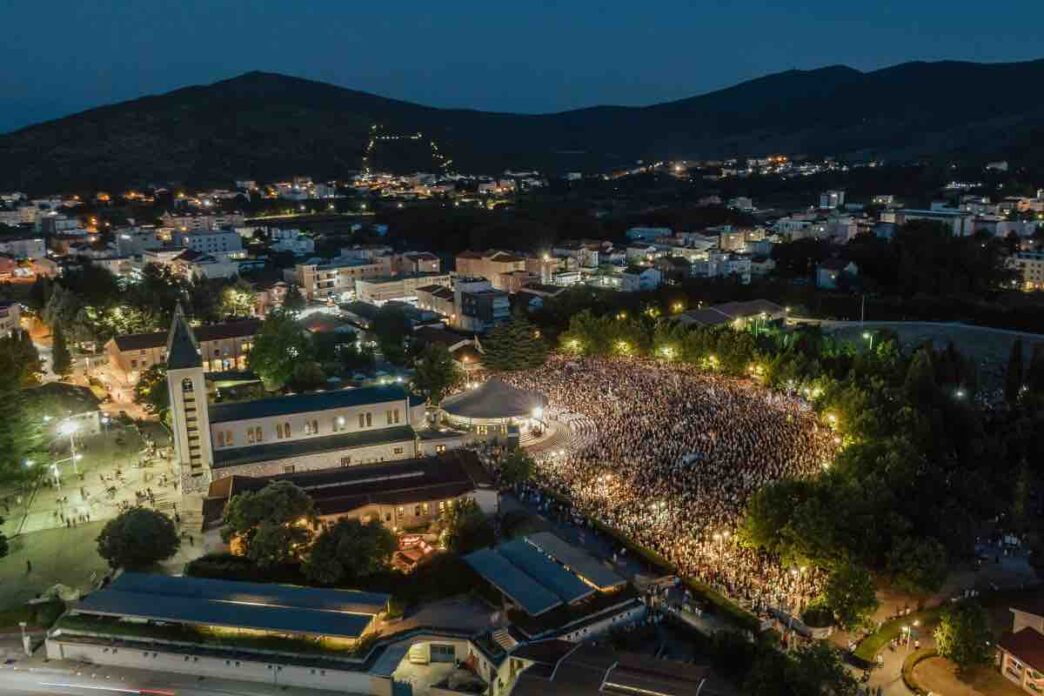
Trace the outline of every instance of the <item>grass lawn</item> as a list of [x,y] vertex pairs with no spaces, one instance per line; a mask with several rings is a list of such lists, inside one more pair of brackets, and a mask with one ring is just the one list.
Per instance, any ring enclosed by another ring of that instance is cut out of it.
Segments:
[[[0,617],[4,616],[4,612],[17,609],[28,600],[58,583],[83,590],[90,587],[92,571],[99,578],[107,569],[105,561],[97,554],[95,541],[104,523],[98,522],[71,528],[62,528],[28,533],[10,540],[11,546],[9,555],[0,560]],[[27,559],[32,562],[32,571],[27,573]]]

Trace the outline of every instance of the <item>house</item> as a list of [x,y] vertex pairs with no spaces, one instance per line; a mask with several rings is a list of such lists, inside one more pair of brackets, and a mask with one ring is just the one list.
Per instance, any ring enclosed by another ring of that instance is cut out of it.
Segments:
[[20,329],[20,314],[21,308],[19,303],[12,301],[0,301],[0,336],[9,336]]
[[1037,603],[1012,606],[1011,610],[1013,617],[1012,631],[1002,636],[997,646],[996,664],[1002,675],[1022,688],[1027,693],[1037,695],[1044,693],[1044,605]]
[[[257,318],[197,327],[194,331],[199,344],[204,370],[214,372],[222,372],[246,369],[246,358],[261,323]],[[105,345],[109,367],[123,381],[131,385],[136,383],[141,373],[157,364],[163,364],[167,358],[166,352],[167,332],[154,332],[139,334],[126,334],[112,338]]]
[[739,330],[754,322],[758,325],[762,323],[782,322],[786,316],[786,308],[767,300],[758,299],[744,302],[732,302],[719,304],[706,308],[690,310],[676,316],[676,320],[684,325],[706,327],[724,325],[728,324]]
[[457,274],[461,276],[487,279],[494,289],[507,291],[507,280],[501,276],[514,272],[526,270],[526,258],[512,252],[497,250],[482,251],[468,251],[459,253],[455,261]]
[[668,256],[657,259],[654,266],[661,271],[664,281],[670,283],[680,283],[691,276],[691,263],[685,258],[681,256]]
[[662,281],[663,275],[659,269],[651,267],[628,266],[619,275],[619,290],[623,292],[632,292],[653,290],[659,287]]
[[238,276],[239,270],[239,265],[236,261],[230,260],[224,256],[217,256],[191,249],[186,249],[171,260],[169,265],[176,274],[189,279],[228,279]]
[[822,289],[837,289],[839,280],[843,276],[853,277],[858,275],[858,268],[855,263],[836,258],[832,258],[825,260],[817,265],[815,279],[816,287]]

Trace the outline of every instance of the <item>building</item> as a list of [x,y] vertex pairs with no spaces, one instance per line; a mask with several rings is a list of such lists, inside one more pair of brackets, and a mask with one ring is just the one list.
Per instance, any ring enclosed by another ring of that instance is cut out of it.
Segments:
[[724,325],[728,324],[737,329],[742,329],[751,324],[757,325],[783,322],[786,317],[786,309],[770,301],[760,299],[748,301],[724,303],[701,309],[689,310],[677,316],[676,320],[684,325],[706,327]]
[[597,696],[603,694],[641,694],[645,696],[714,696],[732,691],[713,691],[707,688],[712,673],[709,668],[688,663],[615,650],[607,646],[579,645],[558,638],[521,645],[510,653],[511,670],[519,675],[510,696]]
[[1011,258],[1011,263],[1018,273],[1022,289],[1026,291],[1035,291],[1044,290],[1044,251],[1026,251],[1017,253]]
[[1011,606],[1013,617],[1012,631],[1002,636],[997,646],[996,664],[1002,675],[1019,686],[1028,693],[1036,695],[1044,693],[1044,606],[1037,605]]
[[205,491],[212,480],[234,475],[263,476],[352,466],[367,463],[403,460],[460,446],[464,436],[446,432],[430,433],[426,428],[424,401],[397,385],[378,386],[271,397],[245,402],[208,403],[206,377],[199,343],[178,307],[165,348],[175,459],[180,469],[184,493]]
[[841,190],[829,190],[820,194],[818,207],[821,209],[836,209],[845,206],[845,191]]
[[454,320],[456,319],[455,298],[454,291],[449,287],[441,285],[427,285],[416,289],[416,299],[417,307],[424,310],[433,312],[441,316]]
[[483,333],[510,320],[510,300],[507,293],[493,287],[491,281],[483,278],[458,277],[454,284],[454,311],[451,315],[451,326],[468,332]]
[[629,266],[620,272],[618,289],[623,292],[633,292],[653,290],[660,286],[662,279],[662,274],[659,269],[652,267]]
[[844,276],[851,278],[858,275],[858,268],[855,263],[841,259],[835,258],[823,260],[817,265],[815,277],[816,287],[823,289],[837,289],[840,279]]
[[376,255],[368,258],[359,256],[343,256],[330,260],[312,259],[304,263],[296,265],[294,269],[294,280],[308,301],[340,301],[354,298],[356,280],[386,277],[392,275],[392,257]]
[[441,262],[438,256],[429,252],[405,252],[397,257],[396,264],[396,272],[406,274],[436,274],[441,273]]
[[547,405],[547,398],[540,394],[519,389],[496,378],[490,378],[480,385],[445,398],[440,405],[440,416],[448,425],[468,432],[473,439],[517,443],[522,433],[542,429],[544,410]]
[[404,300],[417,298],[419,290],[433,285],[448,288],[452,283],[450,275],[437,273],[412,273],[407,275],[378,277],[366,279],[359,279],[355,281],[355,296],[358,301],[368,302],[378,304],[393,300]]
[[499,491],[474,451],[457,449],[429,457],[316,471],[259,477],[235,475],[216,480],[210,486],[204,508],[205,526],[219,525],[228,500],[242,492],[260,490],[273,481],[289,481],[312,497],[318,517],[324,525],[328,525],[345,518],[367,523],[377,521],[396,531],[425,527],[436,521],[449,505],[466,498],[473,500],[484,513],[494,516],[499,510]]
[[9,255],[19,260],[24,259],[38,260],[46,257],[46,242],[44,237],[34,232],[20,233],[6,234],[0,237],[0,253]]
[[0,301],[0,336],[10,336],[20,329],[20,315],[21,309],[20,304],[14,301]]
[[194,280],[203,279],[228,279],[238,276],[239,270],[239,263],[223,255],[214,255],[190,249],[186,249],[173,258],[168,264],[174,272],[185,278]]
[[211,255],[235,255],[243,253],[242,238],[235,230],[203,230],[178,231],[173,235],[175,246],[191,249],[198,252]]
[[[257,318],[196,327],[194,334],[199,346],[203,369],[208,372],[226,372],[246,369],[246,359],[261,323]],[[139,334],[130,334],[114,337],[104,345],[110,368],[126,383],[133,385],[144,371],[157,364],[164,364],[167,359],[167,331]]]
[[626,231],[626,236],[628,240],[645,242],[651,242],[663,238],[672,236],[673,232],[670,228],[660,227],[632,227]]
[[458,276],[477,278],[484,278],[490,282],[493,288],[500,290],[507,290],[505,280],[500,276],[517,271],[526,271],[526,259],[522,256],[511,252],[495,250],[483,251],[464,251],[457,255],[455,262],[455,269]]

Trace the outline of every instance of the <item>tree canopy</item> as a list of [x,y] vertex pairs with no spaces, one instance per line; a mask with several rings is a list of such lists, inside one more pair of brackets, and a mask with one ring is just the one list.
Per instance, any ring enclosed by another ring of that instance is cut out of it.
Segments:
[[321,584],[332,585],[353,581],[373,575],[385,569],[397,546],[396,536],[375,519],[365,524],[355,519],[341,519],[321,532],[315,539],[303,568],[306,577]]
[[179,547],[180,543],[173,521],[163,513],[142,507],[136,507],[125,511],[107,522],[97,539],[99,555],[106,559],[111,568],[139,569],[147,567],[157,562],[172,557]]
[[463,378],[461,370],[446,347],[440,344],[431,343],[425,346],[415,363],[414,369],[413,386],[416,391],[426,397],[429,403],[437,406],[447,394],[460,384]]
[[312,539],[315,518],[314,505],[309,495],[289,481],[274,481],[259,491],[249,491],[233,496],[227,505],[221,535],[224,540],[240,547],[244,555],[262,567],[268,567],[300,560]]
[[255,339],[253,347],[247,358],[248,367],[258,375],[268,390],[278,390],[290,382],[298,365],[311,360],[313,355],[311,343],[307,334],[288,311],[277,310],[270,312],[262,324]]
[[464,498],[448,504],[440,519],[442,530],[442,540],[447,549],[459,554],[490,546],[495,542],[495,535],[492,525],[473,499]]
[[482,341],[483,351],[482,363],[484,367],[492,371],[527,370],[540,368],[546,361],[549,349],[539,330],[528,320],[522,317],[515,317],[509,323],[494,327]]
[[990,644],[992,638],[986,613],[977,602],[965,601],[947,606],[943,612],[934,634],[938,653],[963,668],[978,664],[988,663],[992,657],[993,651]]

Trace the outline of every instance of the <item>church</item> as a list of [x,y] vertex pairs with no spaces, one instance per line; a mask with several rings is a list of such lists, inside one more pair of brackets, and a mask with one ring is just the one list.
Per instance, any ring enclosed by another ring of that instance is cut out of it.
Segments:
[[276,396],[249,401],[209,404],[207,378],[197,339],[179,306],[167,339],[167,377],[175,454],[180,473],[183,494],[205,493],[213,481],[233,475],[259,477],[411,459],[439,454],[460,447],[464,441],[464,432],[428,428],[424,400],[396,384]]

